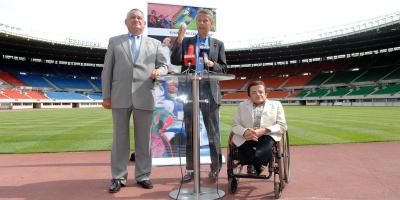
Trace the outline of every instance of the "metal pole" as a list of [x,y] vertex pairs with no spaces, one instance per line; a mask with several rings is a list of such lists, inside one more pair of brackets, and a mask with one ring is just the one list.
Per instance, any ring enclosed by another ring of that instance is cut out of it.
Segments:
[[193,156],[194,178],[194,193],[196,194],[200,194],[200,154],[200,142],[199,131],[200,133],[199,124],[199,116],[200,112],[199,105],[199,80],[195,75],[195,77],[192,81],[193,105],[192,103],[193,109],[193,132],[193,143],[192,147],[193,151]]

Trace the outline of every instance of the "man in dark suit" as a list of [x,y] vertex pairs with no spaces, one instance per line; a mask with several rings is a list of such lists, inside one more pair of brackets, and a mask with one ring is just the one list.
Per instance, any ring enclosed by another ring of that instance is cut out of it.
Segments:
[[150,129],[154,107],[154,80],[157,76],[167,73],[166,57],[163,55],[161,42],[143,35],[145,24],[143,12],[138,9],[133,9],[128,12],[125,22],[129,32],[128,34],[112,37],[109,42],[108,48],[105,57],[102,75],[103,108],[112,110],[114,132],[111,157],[111,162],[112,182],[109,188],[109,193],[114,193],[119,191],[121,187],[125,186],[127,181],[130,150],[130,133],[129,126],[131,114],[134,120],[134,133],[136,158],[135,169],[135,178],[138,184],[144,188],[149,189],[153,187],[149,178],[151,170]]
[[[202,9],[198,11],[196,18],[198,34],[196,36],[184,39],[186,30],[185,26],[181,26],[176,42],[172,48],[171,63],[175,65],[184,65],[184,55],[188,54],[188,47],[193,45],[196,62],[194,70],[198,73],[201,73],[209,71],[221,73],[225,73],[227,66],[224,45],[222,42],[207,35],[212,28],[214,19],[212,10]],[[221,100],[220,90],[218,81],[214,80],[204,80],[200,82],[200,99],[209,99],[209,104],[201,103],[200,108],[202,113],[205,126],[207,131],[212,162],[209,177],[216,182],[222,163],[222,158],[220,146],[219,117],[219,108]],[[194,178],[193,165],[193,156],[192,147],[193,143],[192,126],[192,105],[188,103],[184,105],[184,119],[187,138],[186,155],[186,167],[187,171],[183,181],[189,182]],[[191,100],[192,96],[191,82],[186,82],[179,86],[179,93],[185,93]],[[203,58],[204,54],[200,49],[205,46],[207,47],[208,60]],[[182,71],[187,70],[187,66],[183,66]]]

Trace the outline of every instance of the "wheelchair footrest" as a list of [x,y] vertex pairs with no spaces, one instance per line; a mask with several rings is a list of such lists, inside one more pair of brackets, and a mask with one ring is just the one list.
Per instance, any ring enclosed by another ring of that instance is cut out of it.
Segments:
[[259,179],[268,179],[272,176],[268,175],[270,176],[262,175],[254,175],[241,173],[239,174],[235,174],[233,175],[237,178],[244,178]]

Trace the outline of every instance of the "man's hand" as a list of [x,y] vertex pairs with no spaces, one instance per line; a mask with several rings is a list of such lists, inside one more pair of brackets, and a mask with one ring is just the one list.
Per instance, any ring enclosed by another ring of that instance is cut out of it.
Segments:
[[208,59],[207,58],[206,66],[210,68],[213,68],[215,64],[214,62]]
[[185,36],[186,30],[186,24],[182,24],[179,29],[178,34],[177,40],[176,41],[178,44],[182,44],[182,42]]
[[103,108],[107,109],[111,109],[111,99],[110,98],[106,98],[105,100],[104,98],[102,104]]
[[160,70],[156,69],[154,69],[151,74],[151,78],[154,79],[158,76],[162,75],[161,74]]
[[262,137],[260,136],[266,135],[271,132],[268,130],[270,129],[263,128],[259,128],[255,130],[257,137]]
[[247,141],[248,140],[258,141],[258,137],[256,131],[253,129],[250,128],[246,130],[243,135]]

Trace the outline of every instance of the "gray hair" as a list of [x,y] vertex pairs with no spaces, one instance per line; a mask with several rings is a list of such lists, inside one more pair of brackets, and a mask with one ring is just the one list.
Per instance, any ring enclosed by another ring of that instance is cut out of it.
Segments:
[[128,19],[131,13],[135,12],[136,11],[141,13],[144,18],[144,14],[140,9],[136,8],[133,8],[135,9],[131,9],[130,12],[129,10],[126,16],[126,19]]
[[197,17],[200,13],[208,15],[211,22],[214,22],[214,14],[210,9],[206,9],[202,8],[200,9],[199,9],[196,15],[196,19],[197,21]]

